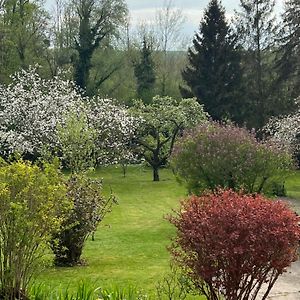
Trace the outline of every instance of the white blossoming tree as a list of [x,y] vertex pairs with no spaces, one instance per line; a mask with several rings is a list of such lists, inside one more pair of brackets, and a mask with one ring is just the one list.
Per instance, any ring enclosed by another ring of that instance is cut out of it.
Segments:
[[121,106],[111,99],[101,99],[96,97],[88,101],[88,115],[89,121],[93,126],[97,133],[95,142],[96,146],[96,158],[97,164],[125,163],[134,161],[136,157],[135,153],[132,150],[132,142],[141,121],[140,117],[131,115],[125,106]]
[[[293,154],[299,158],[300,148],[300,106],[298,106],[298,110],[294,113],[283,117],[275,118],[271,119],[265,127],[264,129],[266,133],[270,135],[270,139],[283,148]],[[296,99],[296,103],[300,104],[300,98]]]
[[51,80],[43,80],[37,73],[36,68],[32,67],[27,71],[23,70],[12,76],[12,83],[8,86],[0,86],[0,147],[1,155],[6,156],[15,152],[22,154],[33,156],[39,156],[42,152],[45,146],[50,149],[55,149],[58,145],[58,140],[56,128],[57,124],[62,122],[68,111],[73,110],[81,106],[82,100],[80,95],[76,90],[71,82],[62,80],[57,77]]
[[83,97],[72,82],[56,77],[50,80],[42,79],[38,74],[36,68],[32,67],[28,71],[23,70],[12,77],[12,83],[8,86],[0,86],[0,156],[7,156],[16,152],[31,158],[42,156],[44,151],[55,153],[59,153],[63,151],[59,135],[59,128],[66,126],[68,115],[72,114],[85,115],[89,126],[94,133],[96,163],[103,164],[116,163],[122,160],[130,160],[134,156],[131,151],[130,144],[139,123],[139,118],[131,117],[126,109],[118,105],[111,99],[89,98]]

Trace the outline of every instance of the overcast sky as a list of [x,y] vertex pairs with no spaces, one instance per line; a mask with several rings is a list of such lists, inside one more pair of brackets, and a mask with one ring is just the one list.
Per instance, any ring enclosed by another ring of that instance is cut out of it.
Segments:
[[[185,34],[189,35],[193,35],[196,30],[198,29],[199,23],[203,14],[203,10],[208,6],[209,0],[173,0],[173,6],[180,9],[186,18],[186,22],[184,26],[184,30]],[[130,12],[132,24],[135,25],[144,21],[151,22],[155,17],[155,13],[159,8],[163,7],[165,0],[127,0],[128,7]],[[227,15],[233,15],[234,9],[238,8],[239,0],[223,0],[222,2],[226,9]]]
[[[210,0],[173,0],[173,6],[180,9],[185,16],[186,17],[186,21],[184,25],[183,31],[188,37],[192,37],[197,30],[204,10],[207,6]],[[165,0],[127,0],[127,2],[131,17],[131,22],[134,26],[140,23],[145,22],[150,22],[155,19],[155,14],[159,8],[163,7]],[[223,0],[222,3],[226,10],[226,13],[229,19],[234,13],[234,10],[239,8],[239,0]],[[278,13],[282,10],[283,4],[283,0],[277,0],[276,11]]]
[[[199,23],[203,14],[203,10],[208,6],[209,0],[173,0],[173,6],[177,8],[181,9],[186,18],[186,22],[184,26],[184,33],[189,36],[193,36],[194,32],[198,30]],[[159,8],[163,7],[166,0],[126,0],[130,12],[131,18],[131,24],[135,26],[140,23],[149,22],[153,21],[155,17],[155,14]],[[239,0],[222,0],[222,3],[226,10],[228,17],[234,14],[234,9],[238,9],[239,5]],[[282,8],[284,0],[277,0],[277,4],[276,11],[279,12]],[[55,0],[47,0],[47,6],[51,7],[51,3]]]

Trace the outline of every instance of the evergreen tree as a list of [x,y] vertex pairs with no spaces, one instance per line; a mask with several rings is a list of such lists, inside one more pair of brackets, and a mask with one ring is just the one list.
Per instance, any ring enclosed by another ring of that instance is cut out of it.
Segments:
[[263,127],[270,117],[279,115],[286,112],[290,109],[290,105],[282,92],[281,88],[278,84],[278,75],[275,69],[275,54],[276,42],[278,38],[278,29],[274,12],[275,0],[240,0],[240,10],[237,14],[236,22],[238,30],[238,34],[244,50],[243,60],[245,86],[247,86],[245,93],[249,106],[247,122],[247,127],[259,129]]
[[285,10],[283,14],[283,23],[281,45],[279,55],[278,65],[279,69],[280,77],[280,82],[285,83],[286,91],[291,98],[297,98],[300,94],[300,0],[287,0],[285,4]]
[[196,97],[200,103],[204,104],[205,109],[215,120],[230,119],[238,123],[243,123],[243,105],[241,96],[241,80],[240,55],[236,45],[236,40],[231,31],[225,17],[225,11],[221,4],[218,0],[212,0],[209,4],[203,19],[200,24],[199,33],[196,34],[193,40],[193,47],[188,49],[188,57],[189,65],[182,73],[183,80],[188,87],[180,87],[181,91],[183,97]]
[[140,61],[135,65],[134,70],[135,75],[137,82],[137,97],[145,103],[150,103],[154,94],[154,87],[156,78],[154,68],[154,63],[151,56],[152,52],[151,47],[145,37],[143,40],[143,47],[141,51]]

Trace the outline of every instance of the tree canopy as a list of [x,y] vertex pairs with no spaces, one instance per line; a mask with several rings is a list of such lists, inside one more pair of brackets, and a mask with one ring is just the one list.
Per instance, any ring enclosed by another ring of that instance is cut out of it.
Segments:
[[150,104],[145,104],[141,101],[136,101],[134,105],[131,109],[134,115],[141,118],[141,123],[137,128],[137,132],[135,142],[137,146],[136,150],[153,169],[153,181],[159,181],[159,169],[164,166],[166,166],[173,149],[175,141],[182,132],[183,129],[192,127],[207,120],[208,115],[204,112],[203,107],[194,99],[184,99],[178,101],[170,97],[165,97],[155,96]]

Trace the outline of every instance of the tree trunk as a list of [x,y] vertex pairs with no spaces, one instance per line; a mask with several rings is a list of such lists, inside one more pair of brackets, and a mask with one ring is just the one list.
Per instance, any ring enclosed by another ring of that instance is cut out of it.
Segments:
[[153,181],[159,181],[159,168],[157,167],[153,167]]
[[91,58],[90,54],[86,51],[79,54],[79,58],[77,62],[76,60],[74,67],[75,69],[74,76],[74,80],[77,86],[78,86],[84,91],[86,91],[87,86],[89,77],[90,67],[91,66],[90,63]]

